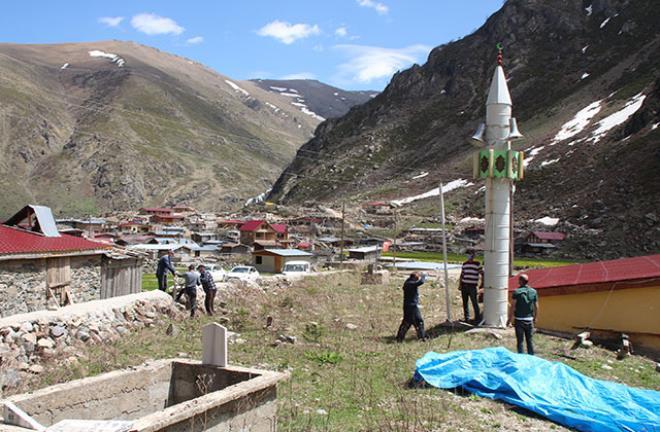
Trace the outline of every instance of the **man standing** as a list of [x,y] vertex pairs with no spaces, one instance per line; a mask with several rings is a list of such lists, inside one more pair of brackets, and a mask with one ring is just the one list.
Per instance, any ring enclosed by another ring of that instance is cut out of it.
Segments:
[[176,273],[172,263],[172,258],[174,254],[172,250],[168,250],[167,254],[161,257],[158,262],[157,266],[156,275],[158,282],[158,289],[165,292],[167,291],[167,271],[171,272],[172,276],[175,277]]
[[470,252],[468,255],[468,259],[462,265],[461,274],[459,280],[459,289],[462,295],[462,300],[464,315],[464,321],[468,322],[470,317],[468,300],[471,301],[474,311],[474,319],[477,324],[480,320],[480,313],[477,295],[477,287],[480,277],[483,273],[483,270],[479,261],[474,260],[474,252]]
[[212,274],[208,271],[204,265],[197,266],[200,273],[200,279],[203,289],[205,293],[205,309],[208,315],[214,315],[214,300],[217,289]]
[[537,291],[528,285],[528,276],[525,274],[520,274],[518,279],[519,281],[519,287],[512,293],[512,304],[509,305],[509,314],[508,325],[510,325],[513,317],[515,320],[515,331],[517,342],[517,349],[518,353],[523,353],[523,337],[526,341],[527,353],[534,356],[534,351],[532,338],[535,324],[539,309]]
[[419,307],[419,298],[418,287],[425,283],[427,275],[423,272],[420,278],[420,273],[414,272],[410,276],[404,283],[403,288],[404,293],[403,312],[403,319],[398,330],[396,338],[397,342],[402,342],[411,325],[415,327],[418,339],[425,340],[426,336],[424,326],[424,322]]
[[[184,289],[187,299],[188,306],[190,309],[190,317],[194,319],[197,306],[197,286],[201,285],[200,276],[195,270],[195,267],[192,263],[188,268],[187,272],[183,274],[184,282]],[[177,299],[180,298],[180,293]]]

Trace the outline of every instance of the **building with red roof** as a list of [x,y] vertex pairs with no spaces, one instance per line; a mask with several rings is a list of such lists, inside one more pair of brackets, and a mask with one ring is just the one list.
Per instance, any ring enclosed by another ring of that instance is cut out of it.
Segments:
[[240,235],[240,243],[251,246],[256,242],[275,242],[283,244],[288,243],[288,229],[286,224],[272,224],[264,220],[251,220],[245,222],[239,227]]
[[[107,244],[59,232],[49,207],[31,205],[25,207],[0,226],[0,279],[3,283],[0,287],[0,317],[18,313],[27,312],[135,292],[141,291],[141,257],[120,254]],[[134,276],[133,283],[118,288],[116,282],[127,272]]]
[[[537,324],[539,328],[570,334],[575,334],[585,330],[591,331],[592,335],[603,340],[619,339],[622,333],[627,334],[635,345],[651,351],[660,352],[660,254],[595,262],[544,269],[531,270],[525,273],[529,276],[529,284],[538,291],[540,311]],[[517,276],[509,280],[509,291],[514,290],[517,286]]]

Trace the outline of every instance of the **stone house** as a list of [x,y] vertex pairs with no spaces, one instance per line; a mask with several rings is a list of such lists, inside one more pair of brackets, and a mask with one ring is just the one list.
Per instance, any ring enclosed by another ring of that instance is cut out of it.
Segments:
[[108,245],[83,238],[59,233],[49,207],[31,205],[24,208],[0,226],[0,299],[0,317],[50,308],[141,291],[141,271],[142,257],[137,254],[122,253]]

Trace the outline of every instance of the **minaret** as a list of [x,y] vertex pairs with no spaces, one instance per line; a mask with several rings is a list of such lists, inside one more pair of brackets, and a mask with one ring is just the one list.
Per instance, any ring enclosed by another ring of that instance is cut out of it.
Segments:
[[502,51],[499,45],[498,59],[491,83],[486,104],[486,126],[482,124],[476,134],[472,137],[474,141],[484,143],[484,128],[487,147],[475,154],[475,177],[484,178],[486,182],[486,221],[485,231],[486,237],[484,263],[484,307],[482,325],[496,327],[505,327],[507,318],[509,266],[511,241],[511,195],[514,180],[522,179],[522,153],[511,150],[510,141],[523,137],[517,130],[515,118],[511,117],[512,103],[502,65]]

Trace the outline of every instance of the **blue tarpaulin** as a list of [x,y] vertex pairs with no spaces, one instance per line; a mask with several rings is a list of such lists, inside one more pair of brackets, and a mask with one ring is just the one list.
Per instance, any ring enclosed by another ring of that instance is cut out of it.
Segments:
[[538,357],[513,353],[503,347],[478,350],[449,352],[445,354],[429,352],[416,362],[415,381],[423,381],[432,386],[446,389],[459,387],[480,396],[503,401],[532,411],[560,424],[582,431],[634,431],[639,432],[660,430],[660,392],[652,390],[633,388],[621,384],[589,378],[560,362],[551,362]]

